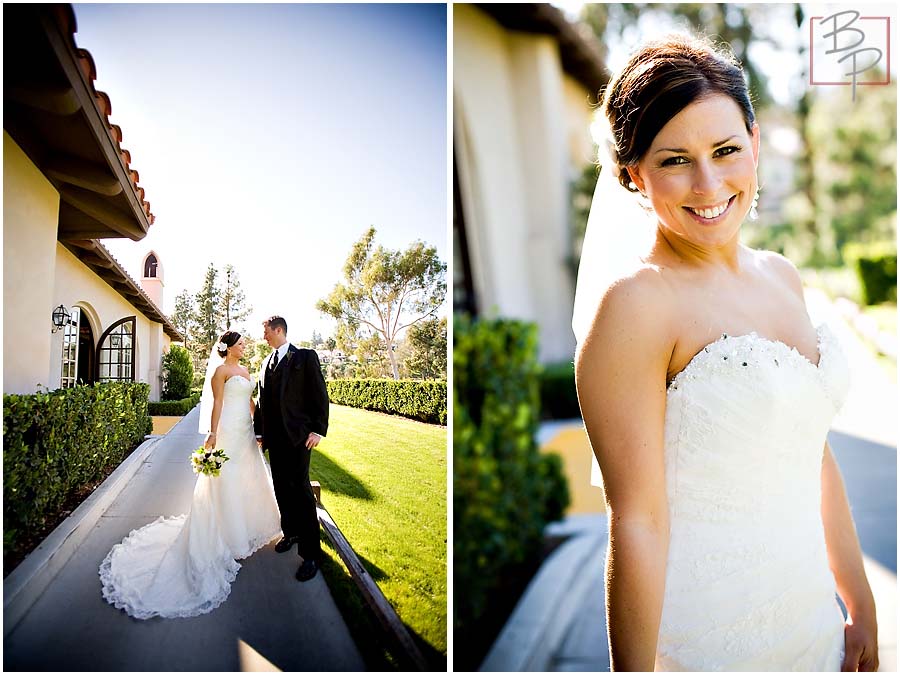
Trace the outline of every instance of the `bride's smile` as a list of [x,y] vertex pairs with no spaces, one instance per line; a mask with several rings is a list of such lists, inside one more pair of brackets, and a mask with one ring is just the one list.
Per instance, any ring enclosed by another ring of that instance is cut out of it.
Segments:
[[714,94],[689,105],[671,119],[657,134],[644,158],[629,171],[636,185],[649,199],[662,227],[677,238],[686,239],[686,243],[704,248],[719,248],[736,240],[740,227],[750,209],[757,188],[756,173],[759,143],[759,125],[753,125],[752,132],[747,131],[740,108],[729,96]]

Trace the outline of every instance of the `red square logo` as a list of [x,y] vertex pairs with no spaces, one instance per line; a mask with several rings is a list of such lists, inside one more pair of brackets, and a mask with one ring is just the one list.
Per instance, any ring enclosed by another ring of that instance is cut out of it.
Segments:
[[857,85],[885,85],[891,83],[890,64],[890,16],[863,16],[855,10],[843,10],[830,15],[812,16],[809,20],[810,85],[825,85],[852,86],[854,99]]

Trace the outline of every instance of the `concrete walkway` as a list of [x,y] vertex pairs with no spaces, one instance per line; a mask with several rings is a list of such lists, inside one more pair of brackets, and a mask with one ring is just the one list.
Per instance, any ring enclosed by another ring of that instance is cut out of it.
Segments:
[[[853,381],[846,404],[834,424],[829,441],[842,472],[865,559],[866,572],[875,596],[879,627],[880,670],[885,672],[897,670],[897,585],[896,568],[897,532],[897,445],[896,436],[897,384],[875,361],[870,352],[823,294],[811,290],[806,298],[813,323],[825,321],[833,328],[850,363]],[[581,491],[575,491],[577,506],[563,522],[550,525],[547,534],[570,536],[541,568],[526,591],[482,665],[482,671],[606,671],[610,670],[605,619],[604,569],[607,544],[607,518],[601,507],[593,510],[594,496],[584,497]],[[560,451],[566,464],[586,483],[590,477],[589,448],[580,419],[550,423],[537,434],[542,446]]]
[[90,497],[96,513],[91,517],[89,503],[80,508],[4,581],[4,670],[109,671],[121,670],[166,671],[362,670],[366,667],[320,573],[313,581],[301,584],[293,576],[300,559],[295,553],[276,555],[273,542],[245,561],[226,602],[208,615],[187,619],[136,620],[103,601],[97,568],[112,546],[133,531],[163,515],[183,514],[189,509],[195,477],[188,463],[188,454],[204,440],[196,431],[198,410],[194,410],[165,436],[136,452]]

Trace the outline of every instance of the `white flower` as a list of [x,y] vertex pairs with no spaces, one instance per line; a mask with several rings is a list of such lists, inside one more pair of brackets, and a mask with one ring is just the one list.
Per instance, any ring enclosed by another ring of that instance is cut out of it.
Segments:
[[223,342],[218,342],[216,346],[217,351],[221,352],[223,351],[227,351],[228,346]]

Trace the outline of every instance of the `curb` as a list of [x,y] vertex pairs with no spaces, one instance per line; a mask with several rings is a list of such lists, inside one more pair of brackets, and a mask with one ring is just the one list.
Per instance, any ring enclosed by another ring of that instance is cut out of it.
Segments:
[[3,582],[3,633],[5,639],[20,622],[35,602],[85,540],[99,519],[142,465],[162,436],[145,436],[145,441],[128,456],[85,501],[81,504],[28,555]]
[[577,527],[579,533],[560,546],[541,567],[531,582],[479,668],[480,671],[546,671],[553,657],[561,646],[580,607],[580,600],[592,585],[602,584],[603,566],[591,564],[592,558],[605,548],[605,526],[601,532],[596,529],[590,531]]

